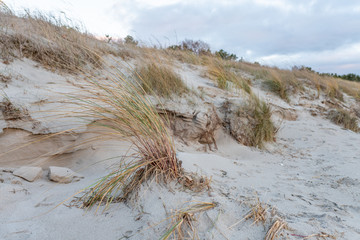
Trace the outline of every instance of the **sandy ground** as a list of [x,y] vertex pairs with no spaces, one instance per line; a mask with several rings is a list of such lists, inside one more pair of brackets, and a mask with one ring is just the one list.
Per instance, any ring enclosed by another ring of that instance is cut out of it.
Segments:
[[[265,151],[240,145],[221,129],[216,134],[218,150],[213,152],[199,151],[201,144],[187,146],[177,141],[178,157],[183,163],[185,170],[212,177],[211,190],[195,194],[172,183],[168,186],[159,185],[154,182],[147,183],[139,190],[138,197],[127,203],[112,203],[109,209],[91,209],[87,211],[76,207],[74,195],[82,189],[89,186],[117,166],[120,158],[106,159],[123,155],[130,145],[116,140],[91,143],[77,148],[71,147],[86,137],[86,133],[75,132],[58,136],[54,139],[36,143],[8,154],[1,154],[40,137],[35,133],[56,132],[72,124],[77,127],[78,122],[70,118],[64,122],[43,120],[44,112],[58,104],[64,107],[61,96],[72,89],[66,82],[71,76],[61,76],[38,67],[31,61],[17,61],[8,67],[18,76],[2,90],[17,104],[26,105],[34,121],[39,122],[34,128],[26,123],[17,123],[16,129],[6,121],[1,123],[0,154],[0,239],[159,239],[170,225],[169,215],[175,210],[197,201],[213,202],[217,204],[215,208],[199,215],[195,224],[200,239],[263,239],[274,220],[280,217],[288,223],[288,230],[283,231],[279,239],[303,239],[307,236],[323,232],[341,239],[360,239],[360,134],[343,129],[320,116],[312,116],[306,107],[314,101],[294,99],[294,103],[290,105],[273,96],[266,93],[255,85],[254,90],[259,96],[277,106],[294,110],[299,117],[293,121],[282,120],[276,143],[268,144]],[[67,184],[59,184],[48,180],[47,172],[48,166],[62,166],[70,168],[84,176],[80,181]],[[215,92],[219,92],[210,82],[201,76],[201,69],[194,69],[184,65],[179,70],[189,86],[207,88]],[[44,171],[42,178],[33,182],[28,182],[11,174],[13,170],[23,165],[42,166]],[[258,198],[267,208],[270,216],[265,224],[254,224],[252,220],[243,219]],[[229,96],[218,94],[212,98],[215,104]],[[58,90],[60,97],[48,104]],[[33,104],[42,99],[41,105]]]

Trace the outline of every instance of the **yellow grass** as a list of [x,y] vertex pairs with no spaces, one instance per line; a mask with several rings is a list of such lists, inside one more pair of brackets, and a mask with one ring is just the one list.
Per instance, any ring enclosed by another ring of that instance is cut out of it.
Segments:
[[138,80],[142,86],[145,92],[151,94],[155,93],[160,96],[169,97],[174,94],[176,95],[180,95],[184,93],[188,92],[188,89],[182,80],[179,74],[175,73],[172,68],[162,64],[152,61],[152,62],[144,64],[136,69],[137,75],[136,75]]
[[217,58],[210,60],[210,58],[207,58],[208,73],[210,74],[210,78],[212,78],[216,82],[218,87],[222,89],[228,89],[229,87],[229,83],[231,83],[237,87],[238,88],[242,89],[246,92],[250,94],[251,92],[251,88],[248,81],[238,74],[234,72],[231,68],[231,65],[227,65],[227,61],[222,60],[219,58]]
[[26,57],[31,59],[40,63],[45,67],[52,70],[58,69],[73,72],[77,71],[85,65],[90,64],[94,67],[98,67],[102,64],[100,56],[105,53],[111,53],[112,51],[105,42],[100,41],[85,32],[81,32],[82,29],[71,22],[66,22],[49,14],[27,12],[20,16],[16,16],[11,11],[3,12],[0,15],[2,31],[0,33],[0,56],[4,63],[10,63],[14,58],[21,57]]
[[167,230],[160,239],[163,240],[169,239],[171,236],[174,239],[197,239],[196,230],[192,223],[196,220],[195,218],[195,214],[214,208],[217,204],[210,202],[199,202],[175,211],[175,213],[170,217],[172,220],[171,226]]
[[277,219],[272,225],[268,231],[265,237],[265,240],[273,240],[278,238],[282,231],[288,228],[287,225],[287,224],[284,220],[280,219]]

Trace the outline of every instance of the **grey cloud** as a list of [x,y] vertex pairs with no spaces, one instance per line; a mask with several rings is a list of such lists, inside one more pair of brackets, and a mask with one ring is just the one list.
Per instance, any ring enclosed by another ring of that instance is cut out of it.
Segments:
[[[204,1],[191,3],[180,3],[163,7],[150,8],[132,7],[128,5],[127,9],[135,9],[137,15],[131,23],[131,27],[139,38],[146,40],[154,38],[167,43],[166,38],[172,40],[168,44],[176,42],[175,31],[179,41],[185,38],[200,39],[208,42],[214,50],[222,48],[235,53],[239,56],[244,56],[247,50],[252,50],[254,58],[274,54],[295,54],[299,52],[309,52],[329,50],[348,44],[360,42],[360,31],[357,30],[360,25],[360,12],[355,11],[356,7],[360,9],[358,1],[337,1],[333,0],[323,1],[297,1],[285,1],[291,8],[287,10],[274,6],[263,6],[252,1],[243,1],[226,4],[218,4],[212,1],[208,2]],[[122,6],[118,3],[112,11],[116,12],[116,8]]]

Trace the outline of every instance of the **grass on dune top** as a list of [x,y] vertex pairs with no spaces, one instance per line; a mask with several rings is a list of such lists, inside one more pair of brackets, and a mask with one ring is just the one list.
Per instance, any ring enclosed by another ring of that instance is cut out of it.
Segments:
[[170,97],[172,94],[179,95],[186,93],[189,91],[187,87],[181,78],[181,76],[174,71],[173,68],[167,66],[160,63],[150,62],[151,63],[146,63],[136,69],[136,77],[139,82],[146,93],[151,94],[155,93],[159,96],[166,97]]

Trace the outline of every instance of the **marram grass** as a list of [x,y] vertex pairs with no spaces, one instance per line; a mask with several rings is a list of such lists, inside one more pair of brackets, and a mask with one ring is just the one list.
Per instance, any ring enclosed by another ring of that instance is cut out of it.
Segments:
[[82,96],[77,96],[76,100],[83,110],[78,115],[83,118],[97,119],[101,119],[101,126],[98,121],[93,123],[111,130],[111,134],[116,137],[132,143],[132,149],[134,153],[130,156],[133,160],[121,164],[119,168],[97,182],[86,194],[83,199],[86,199],[85,206],[90,207],[97,203],[104,203],[108,204],[117,199],[125,200],[133,190],[138,188],[146,179],[156,176],[160,180],[166,181],[179,178],[181,174],[181,167],[178,162],[173,141],[171,136],[166,126],[167,120],[162,119],[153,105],[147,97],[145,91],[138,82],[132,79],[125,78],[120,72],[115,72],[106,80],[98,80],[94,77],[87,80],[89,86],[85,89],[86,93]]

